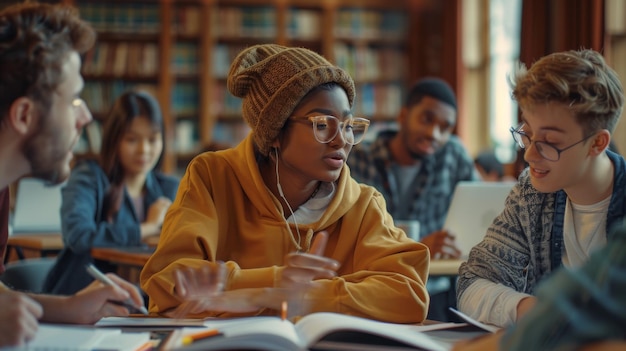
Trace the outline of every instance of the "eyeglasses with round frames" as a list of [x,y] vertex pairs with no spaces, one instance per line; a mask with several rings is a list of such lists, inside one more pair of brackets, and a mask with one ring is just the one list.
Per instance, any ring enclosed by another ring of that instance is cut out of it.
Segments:
[[529,136],[522,130],[525,124],[522,124],[515,128],[511,126],[510,131],[515,141],[520,148],[525,149],[529,147],[533,142],[539,154],[545,159],[549,161],[555,162],[560,159],[560,154],[565,151],[587,140],[595,135],[595,132],[578,141],[564,148],[560,149],[551,144],[544,141],[539,141],[531,140]]
[[331,142],[336,137],[340,130],[345,141],[347,143],[351,145],[355,145],[362,141],[370,124],[370,121],[364,118],[355,117],[349,118],[344,121],[339,121],[339,119],[333,116],[327,115],[320,115],[318,116],[304,116],[300,117],[294,116],[290,117],[291,120],[302,122],[306,122],[307,121],[312,123],[314,135],[317,141],[324,144]]

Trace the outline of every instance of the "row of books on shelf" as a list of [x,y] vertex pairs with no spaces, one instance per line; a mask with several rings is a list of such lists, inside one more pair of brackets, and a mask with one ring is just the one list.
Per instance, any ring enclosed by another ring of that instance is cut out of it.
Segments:
[[[393,118],[398,112],[402,104],[403,90],[400,84],[390,83],[369,83],[357,85],[357,96],[354,107],[354,113],[367,118]],[[156,97],[156,86],[147,84],[133,84],[121,80],[110,82],[87,82],[83,90],[82,97],[92,111],[97,114],[102,114],[108,111],[115,98],[127,90],[132,88],[146,91]],[[171,102],[172,110],[176,115],[198,118],[199,96],[198,86],[192,83],[178,83],[171,93]],[[222,83],[215,86],[213,98],[210,105],[210,114],[224,120],[240,120],[242,100],[234,96],[227,91],[226,85]]]
[[158,2],[151,3],[144,1],[140,2],[117,3],[113,6],[107,2],[81,2],[77,4],[82,18],[90,23],[97,32],[114,33],[138,33],[155,34],[159,32],[161,28],[160,9]]
[[276,11],[272,7],[264,6],[256,7],[223,7],[218,9],[217,21],[218,25],[215,27],[220,37],[233,38],[249,37],[252,38],[275,38],[276,34]]
[[[175,149],[177,153],[186,154],[199,152],[203,146],[199,138],[199,128],[197,120],[187,119],[178,119],[176,123],[175,138]],[[217,122],[214,126],[212,133],[212,142],[222,145],[233,146],[237,144],[247,136],[251,129],[245,124],[242,119],[241,123]]]
[[406,56],[402,48],[392,47],[386,47],[354,46],[339,42],[334,45],[335,64],[344,69],[358,82],[384,81],[396,81],[403,80],[406,76]]
[[[403,95],[403,87],[399,84],[369,83],[355,86],[357,95],[353,108],[353,114],[370,119],[392,119],[396,117],[402,105]],[[225,84],[220,84],[215,87],[215,94],[210,107],[212,115],[221,117],[219,119],[225,121],[242,121],[241,112],[241,106],[242,102],[240,98],[235,97],[227,91]]]
[[406,35],[408,26],[407,15],[400,11],[379,11],[356,8],[338,10],[337,19],[334,28],[335,36],[342,38],[381,39],[397,39],[402,38]]
[[[101,82],[87,81],[82,92],[81,96],[93,113],[101,115],[109,111],[115,99],[123,93],[130,89],[146,91],[153,96],[157,96],[157,89],[156,85],[150,84],[136,84],[122,80],[107,82]],[[181,115],[197,117],[199,100],[199,94],[198,87],[191,83],[180,83],[175,86],[171,93],[171,107],[173,112]]]
[[[98,32],[111,33],[134,33],[157,34],[161,29],[160,7],[158,2],[151,3],[146,1],[139,2],[119,3],[112,6],[103,2],[92,2],[79,4],[80,13],[82,18],[90,22]],[[202,21],[201,10],[199,6],[178,6],[174,8],[173,27],[175,33],[186,36],[194,36],[199,34],[203,25]]]
[[228,145],[234,146],[240,143],[249,133],[251,129],[245,122],[237,123],[220,122],[215,124],[212,135],[212,141],[219,144]]
[[202,13],[201,9],[197,6],[187,6],[183,7],[176,7],[174,11],[174,33],[185,36],[195,36],[200,34],[201,28],[204,24],[202,22]]
[[171,104],[172,112],[180,115],[191,116],[198,118],[197,114],[199,109],[199,87],[197,84],[189,83],[177,83],[171,91]]
[[[407,15],[400,11],[383,11],[367,10],[359,8],[346,8],[338,11],[335,27],[335,36],[347,38],[375,39],[403,38],[407,31]],[[275,36],[276,30],[276,20],[277,12],[275,8],[264,6],[255,7],[223,7],[218,9],[218,35],[225,37],[250,37],[271,38]],[[323,13],[319,10],[290,8],[287,13],[287,33],[289,37],[301,39],[314,39],[320,37],[322,18]]]
[[156,77],[159,67],[159,52],[158,45],[154,43],[142,42],[110,42],[102,41],[86,54],[83,63],[83,73],[86,75],[104,75],[138,77]]
[[157,95],[157,89],[156,85],[148,84],[135,84],[121,80],[115,80],[117,81],[105,82],[86,81],[81,96],[92,113],[101,115],[109,111],[115,99],[127,90],[132,89],[145,91],[156,97]]
[[[133,1],[126,3],[117,3],[114,7],[104,2],[87,2],[78,4],[82,18],[91,23],[98,32],[113,33],[140,33],[157,34],[161,29],[160,6],[158,2]],[[405,35],[407,27],[407,15],[400,11],[379,11],[356,8],[346,8],[338,11],[335,26],[335,35],[341,37],[364,38],[374,39],[379,38],[400,38]],[[220,37],[244,37],[274,38],[276,34],[277,10],[272,6],[224,7],[218,8],[215,18],[218,24],[216,28]],[[291,8],[287,13],[288,35],[293,38],[308,39],[318,38],[320,34],[322,12],[320,10]],[[198,35],[203,25],[200,6],[183,6],[174,8],[174,29],[176,33],[184,35]]]
[[[406,56],[402,47],[388,46],[381,47],[359,46],[338,42],[334,46],[334,63],[340,67],[344,68],[356,81],[362,82],[386,81],[390,82],[403,80],[406,76]],[[217,44],[212,52],[213,64],[212,70],[215,77],[222,79],[226,78],[232,62],[236,56],[246,46],[238,45]],[[190,48],[180,54],[191,55],[195,52]],[[180,58],[181,62],[190,61],[194,59]],[[198,67],[195,63],[190,66]]]
[[[228,7],[223,7],[218,10],[218,21],[219,25],[217,27],[218,35],[227,38],[253,37],[264,38],[273,38],[276,34],[276,9],[269,7],[252,7],[248,8]],[[290,38],[297,38],[301,40],[312,40],[320,37],[321,29],[321,12],[308,9],[300,9],[292,8],[287,11],[287,36]]]
[[[157,44],[145,42],[128,42],[124,41],[114,42],[102,41],[86,54],[83,63],[83,71],[84,75],[127,77],[156,77],[159,69],[159,50]],[[379,47],[363,46],[358,46],[337,42],[334,46],[335,63],[348,71],[354,79],[361,82],[383,80],[391,81],[404,79],[406,69],[405,56],[402,47],[388,46]],[[180,42],[175,44],[172,59],[172,73],[178,75],[193,75],[197,73],[200,63],[199,58],[198,45],[190,42]],[[246,46],[238,45],[217,44],[212,51],[213,73],[216,78],[226,78],[231,64],[236,56]]]
[[[84,56],[82,72],[86,75],[100,76],[135,77],[139,78],[146,77],[156,77],[159,69],[159,51],[157,43],[121,41],[116,42],[102,41]],[[172,57],[172,73],[179,75],[192,75],[198,73],[199,59],[198,45],[190,42],[179,42],[174,45]],[[220,72],[225,76],[232,61],[235,57],[245,46],[241,45],[230,46],[226,45],[217,45],[213,51],[214,59],[214,71]]]
[[402,87],[398,84],[364,84],[356,87],[357,94],[353,109],[354,114],[365,118],[377,120],[384,119],[392,119],[396,117],[402,105],[403,91]]
[[233,120],[241,120],[242,100],[239,98],[234,96],[228,91],[225,83],[215,85],[214,94],[210,108],[211,112],[214,116],[221,116],[224,118],[229,118]]
[[320,38],[322,25],[321,16],[320,12],[318,11],[307,9],[290,9],[287,13],[287,29],[286,33],[288,38],[295,38],[301,40],[314,40]]
[[192,75],[198,73],[199,60],[198,45],[188,42],[177,42],[174,46],[171,69],[173,74],[180,75]]
[[212,70],[215,77],[219,79],[226,79],[231,64],[239,53],[247,46],[243,45],[233,45],[219,44],[214,47],[213,53],[213,65]]

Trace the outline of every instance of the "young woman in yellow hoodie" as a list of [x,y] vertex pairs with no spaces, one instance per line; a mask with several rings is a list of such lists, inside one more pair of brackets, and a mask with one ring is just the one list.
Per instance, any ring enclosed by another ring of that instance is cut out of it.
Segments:
[[345,163],[352,146],[362,140],[369,124],[369,120],[352,116],[351,110],[356,95],[353,80],[346,72],[310,50],[266,44],[246,48],[233,60],[228,77],[228,89],[234,95],[243,98],[242,114],[252,131],[244,141],[233,149],[204,153],[195,158],[188,167],[175,200],[166,216],[158,248],[141,272],[141,286],[149,296],[151,312],[190,316],[219,316],[273,314],[287,300],[291,316],[328,311],[399,323],[421,322],[427,314],[428,296],[425,287],[429,259],[427,246],[409,239],[402,230],[395,227],[381,194],[373,188],[354,181]]

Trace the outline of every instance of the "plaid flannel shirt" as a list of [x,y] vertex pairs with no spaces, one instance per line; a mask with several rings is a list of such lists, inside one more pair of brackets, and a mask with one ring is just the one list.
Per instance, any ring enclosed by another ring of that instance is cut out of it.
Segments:
[[458,137],[453,135],[446,144],[435,153],[423,159],[420,168],[409,189],[413,193],[409,202],[400,203],[403,195],[399,187],[399,181],[391,169],[393,162],[388,146],[390,139],[394,137],[397,132],[393,130],[387,130],[379,133],[375,141],[370,144],[359,144],[353,149],[348,161],[352,176],[359,182],[371,185],[378,189],[383,195],[387,203],[387,209],[395,220],[418,220],[420,224],[420,238],[436,231],[442,229],[456,183],[463,180],[479,180],[480,177],[474,166],[472,159]]

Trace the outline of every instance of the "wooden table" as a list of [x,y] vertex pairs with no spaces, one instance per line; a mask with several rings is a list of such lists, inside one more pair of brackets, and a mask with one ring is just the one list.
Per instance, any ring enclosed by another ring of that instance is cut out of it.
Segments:
[[141,247],[107,247],[92,248],[91,254],[94,259],[99,260],[106,261],[117,266],[117,274],[121,277],[133,283],[139,283],[139,276],[143,267],[155,250],[155,246],[145,246]]
[[7,248],[4,259],[4,263],[7,263],[11,257],[11,251],[14,250],[17,256],[17,259],[21,260],[26,258],[25,251],[35,251],[40,257],[44,257],[57,254],[63,249],[63,241],[60,233],[51,233],[47,234],[16,234],[8,237]]
[[96,259],[107,261],[111,263],[119,265],[132,266],[142,268],[155,249],[158,244],[160,236],[151,236],[143,239],[143,246],[137,247],[98,247],[92,248],[91,253],[92,257]]
[[429,275],[434,276],[457,276],[460,265],[466,260],[458,259],[438,259],[436,260],[431,260],[430,262]]
[[92,257],[95,259],[106,261],[116,265],[131,266],[137,268],[142,268],[154,251],[154,247],[128,248],[114,248],[92,248],[91,253]]

